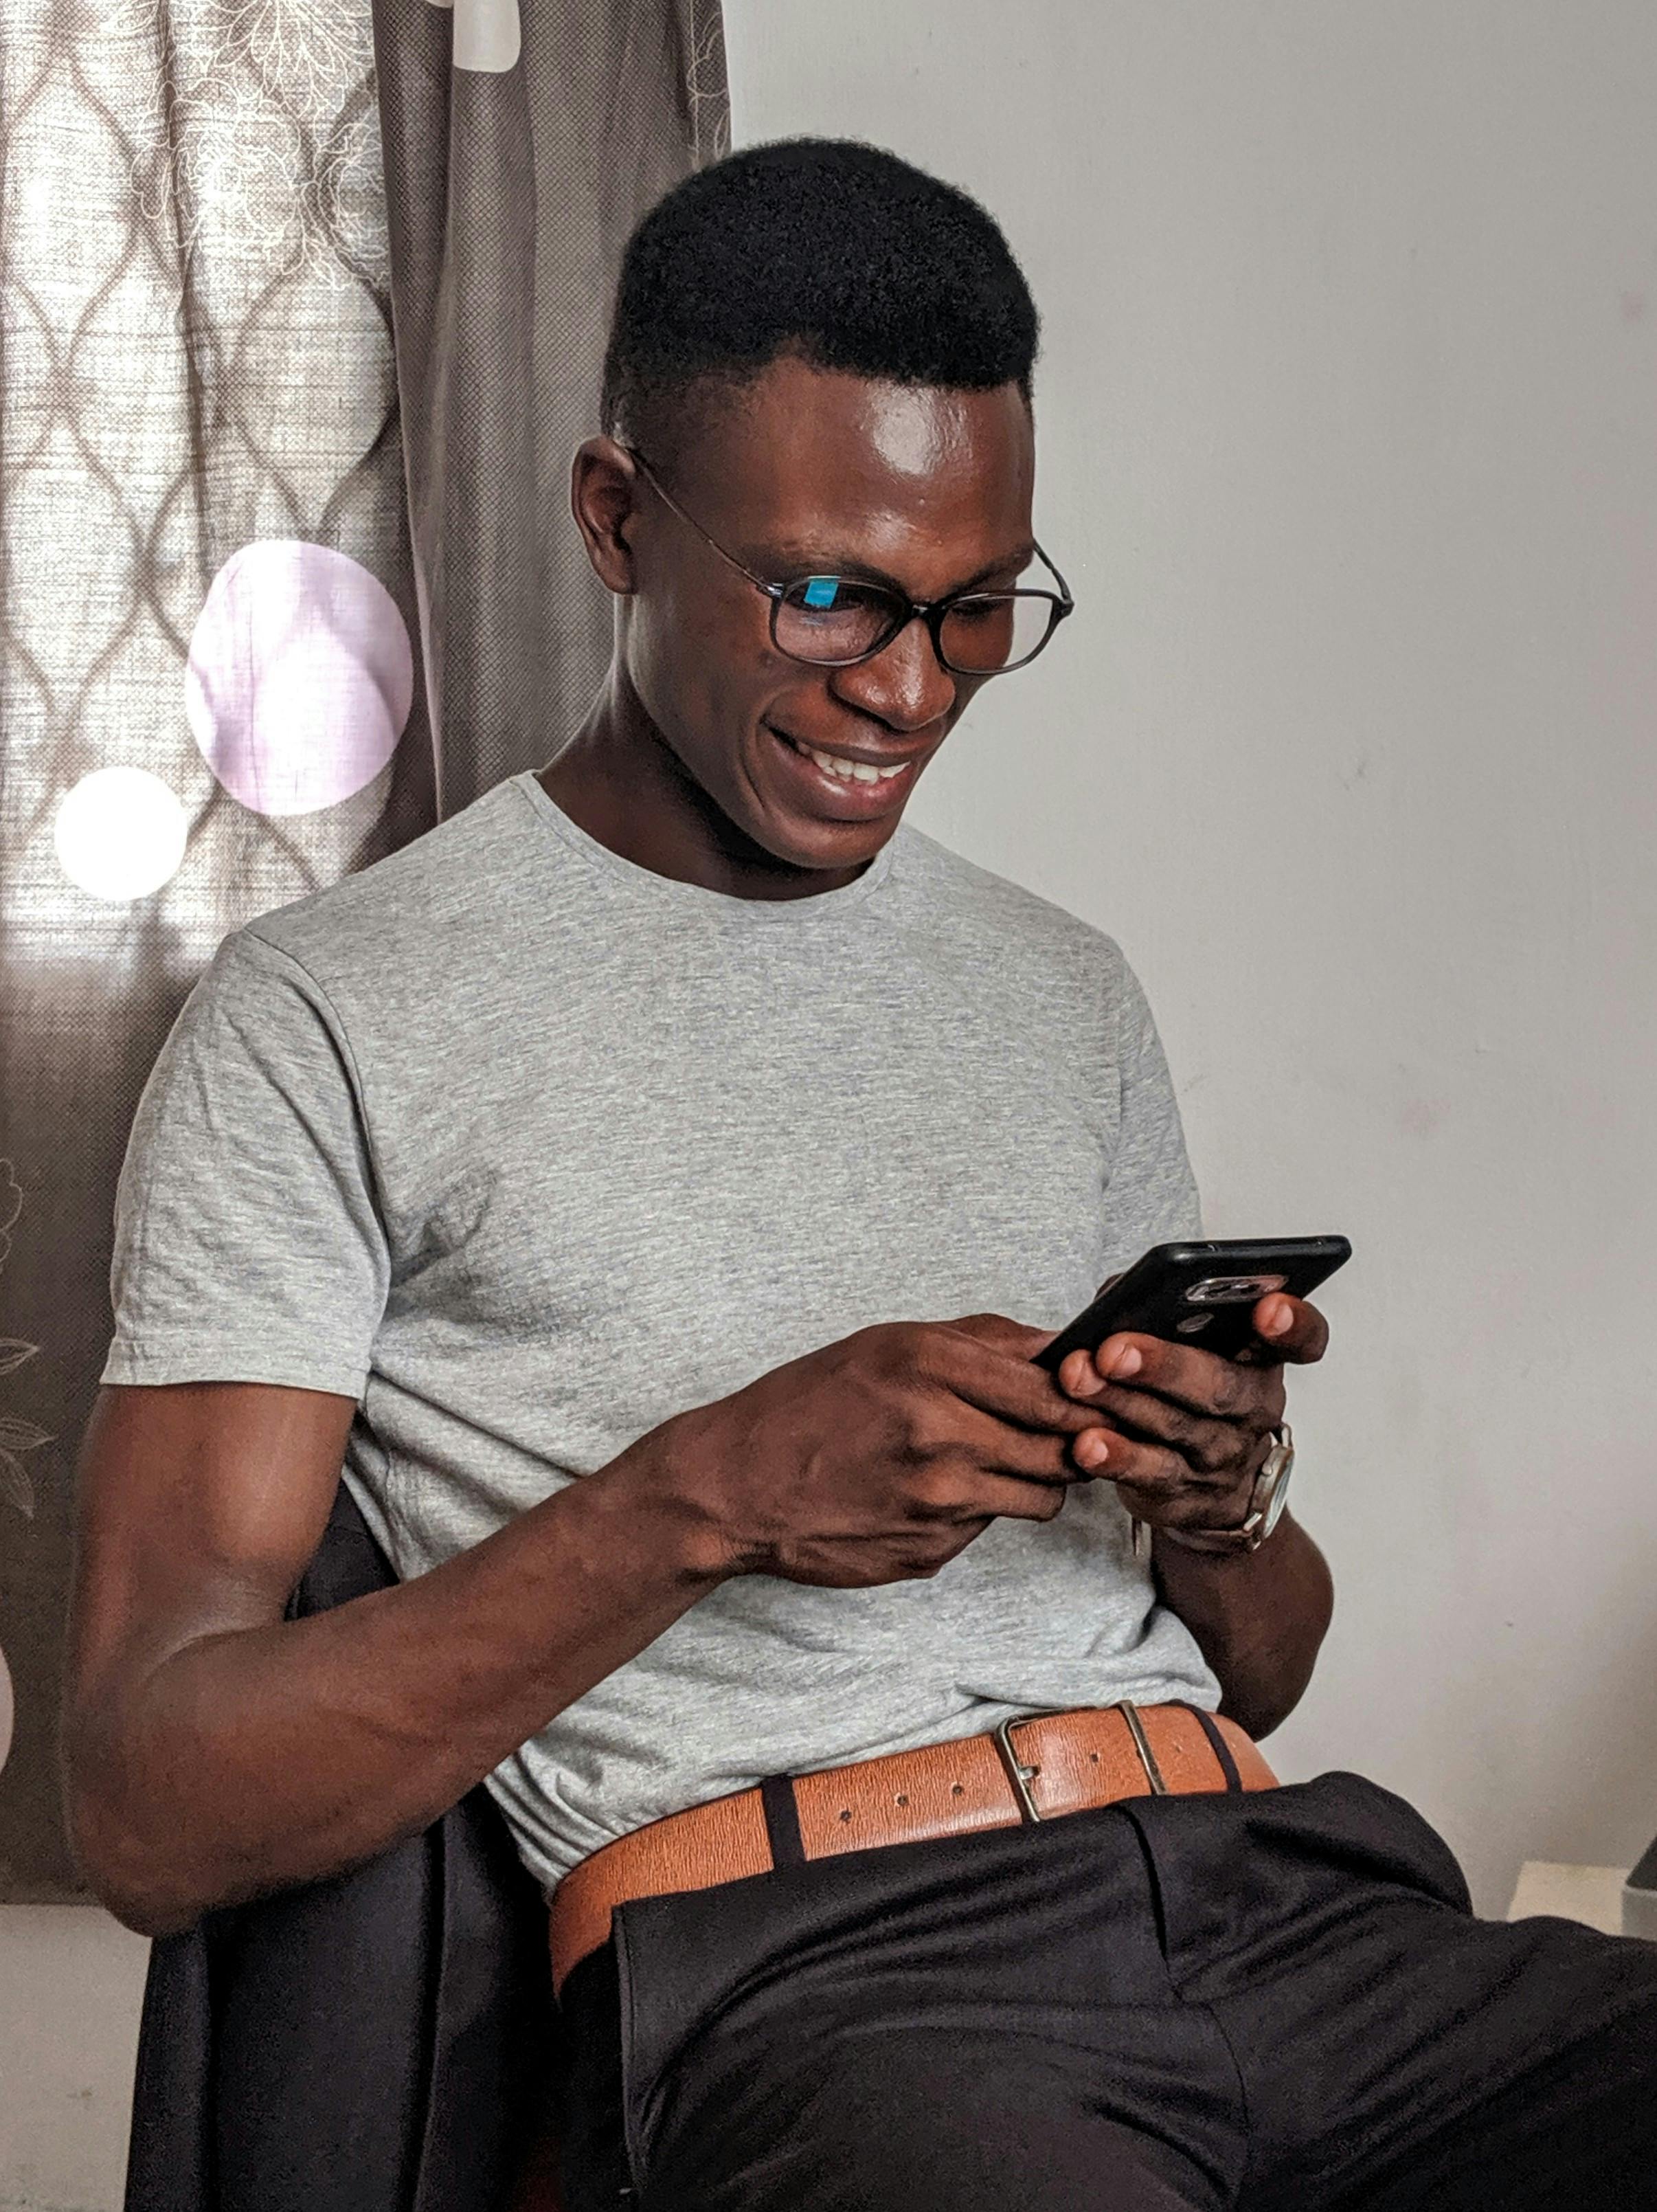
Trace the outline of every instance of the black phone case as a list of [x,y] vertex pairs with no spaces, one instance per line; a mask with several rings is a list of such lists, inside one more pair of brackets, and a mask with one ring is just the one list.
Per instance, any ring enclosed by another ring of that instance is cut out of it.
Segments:
[[1227,1240],[1168,1243],[1151,1249],[1034,1358],[1035,1363],[1052,1373],[1077,1348],[1093,1352],[1108,1336],[1125,1331],[1194,1345],[1228,1358],[1248,1358],[1253,1345],[1252,1312],[1259,1298],[1278,1290],[1304,1298],[1350,1256],[1350,1243],[1342,1236],[1274,1240]]

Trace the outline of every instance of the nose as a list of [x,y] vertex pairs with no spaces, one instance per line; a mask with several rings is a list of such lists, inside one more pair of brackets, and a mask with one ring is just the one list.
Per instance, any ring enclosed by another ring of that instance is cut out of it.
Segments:
[[835,672],[831,688],[837,698],[899,733],[912,734],[949,715],[957,699],[956,680],[939,660],[925,620],[917,614],[878,653],[867,661]]

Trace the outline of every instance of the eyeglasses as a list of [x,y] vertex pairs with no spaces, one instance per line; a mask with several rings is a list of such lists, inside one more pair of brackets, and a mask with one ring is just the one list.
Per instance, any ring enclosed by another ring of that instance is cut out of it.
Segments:
[[810,574],[784,582],[767,580],[750,569],[692,518],[666,490],[643,455],[632,447],[622,447],[668,508],[770,601],[770,638],[779,653],[810,665],[853,666],[878,655],[917,617],[926,624],[940,665],[953,673],[986,678],[1025,666],[1038,655],[1075,605],[1062,575],[1038,544],[1034,550],[1057,582],[1059,590],[964,591],[932,602],[916,602],[895,587],[841,574]]

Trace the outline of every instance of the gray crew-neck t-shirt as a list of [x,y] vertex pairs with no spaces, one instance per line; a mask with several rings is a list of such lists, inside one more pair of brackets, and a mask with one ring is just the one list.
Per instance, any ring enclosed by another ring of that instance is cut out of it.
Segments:
[[[796,902],[750,902],[655,876],[592,840],[524,774],[381,864],[232,935],[188,1002],[144,1092],[119,1190],[110,1383],[232,1379],[335,1391],[359,1400],[343,1477],[403,1577],[430,1569],[676,1413],[871,1322],[992,1310],[1057,1328],[1149,1243],[1196,1231],[1196,1198],[1164,1062],[1143,996],[1115,945],[1095,929],[905,825],[847,888]],[[726,1583],[509,1758],[490,1779],[529,1866],[546,1885],[621,1832],[780,1771],[810,1770],[986,1729],[1028,1708],[1181,1698],[1212,1708],[1219,1691],[1184,1625],[1156,1601],[1114,1488],[1078,1485],[1052,1524],[997,1521],[933,1580],[830,1591],[756,1576]]]

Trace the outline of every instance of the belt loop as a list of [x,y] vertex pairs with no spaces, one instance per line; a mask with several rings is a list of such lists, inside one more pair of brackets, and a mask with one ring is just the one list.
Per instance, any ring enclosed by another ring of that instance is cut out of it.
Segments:
[[802,1865],[806,1862],[792,1778],[786,1775],[774,1775],[762,1778],[759,1787],[774,1869]]
[[1158,1767],[1137,1707],[1130,1702],[1121,1701],[1119,1705],[1149,1783],[1151,1794],[1158,1796],[1168,1794],[1168,1786]]
[[1191,1705],[1183,1705],[1181,1709],[1190,1711],[1202,1729],[1219,1764],[1228,1793],[1242,1791],[1243,1785],[1235,1758],[1222,1733],[1208,1712]]

